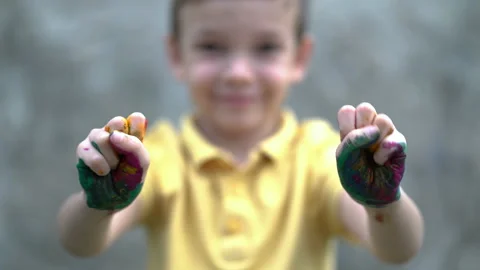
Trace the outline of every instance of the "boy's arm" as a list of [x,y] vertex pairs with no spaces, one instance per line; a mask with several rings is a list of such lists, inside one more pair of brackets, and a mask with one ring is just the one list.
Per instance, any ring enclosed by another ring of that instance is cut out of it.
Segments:
[[[67,251],[76,256],[87,257],[98,255],[112,244],[119,237],[139,221],[142,210],[138,196],[142,189],[149,165],[149,155],[142,142],[147,128],[147,121],[142,113],[132,113],[128,118],[115,117],[110,120],[105,127],[91,130],[89,134],[77,147],[77,153],[78,161],[77,166],[79,181],[83,191],[70,196],[62,206],[58,214],[58,222],[60,241]],[[146,195],[150,192],[141,192]]]
[[112,213],[106,210],[99,210],[88,208],[84,192],[80,192],[71,195],[62,206],[58,215],[58,221],[60,241],[63,246],[70,254],[81,257],[89,257],[98,255],[104,251],[113,244],[116,240],[139,222],[141,213],[141,197],[139,197],[131,204],[127,207],[115,213]]
[[405,162],[407,154],[407,145],[405,137],[396,129],[391,119],[384,114],[377,114],[375,109],[370,103],[363,103],[355,108],[351,106],[345,106],[340,109],[338,115],[341,142],[336,151],[337,172],[343,189],[340,199],[340,219],[348,231],[352,232],[381,260],[392,263],[404,263],[416,255],[423,242],[423,219],[418,208],[400,187],[405,171]]
[[423,242],[424,227],[422,215],[417,207],[407,194],[403,192],[399,200],[383,208],[375,208],[365,207],[355,202],[344,190],[340,196],[339,213],[340,219],[346,230],[353,234],[356,238],[360,240],[361,244],[369,249],[379,259],[385,262],[396,264],[405,263],[415,256],[421,247]]

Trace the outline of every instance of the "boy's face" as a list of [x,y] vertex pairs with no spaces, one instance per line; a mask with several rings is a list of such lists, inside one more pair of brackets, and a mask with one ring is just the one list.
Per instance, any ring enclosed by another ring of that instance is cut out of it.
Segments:
[[198,117],[209,125],[220,129],[224,132],[241,133],[263,128],[277,121],[287,91],[291,84],[302,79],[310,53],[311,43],[306,39],[298,43],[295,31],[296,20],[298,9],[296,5],[285,3],[292,1],[278,0],[261,1],[257,0],[228,1],[222,0],[210,0],[185,5],[180,12],[181,34],[177,40],[170,40],[170,58],[177,76],[186,83],[190,90]]

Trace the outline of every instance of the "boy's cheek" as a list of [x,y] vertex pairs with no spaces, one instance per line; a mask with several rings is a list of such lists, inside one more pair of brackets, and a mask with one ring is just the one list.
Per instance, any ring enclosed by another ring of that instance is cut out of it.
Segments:
[[285,84],[289,83],[290,79],[289,69],[281,65],[270,65],[262,67],[261,72],[263,78],[268,81],[270,85],[284,86]]
[[192,78],[193,81],[199,82],[211,80],[215,75],[216,74],[218,69],[217,67],[218,65],[212,61],[205,60],[197,63],[192,63],[190,67],[189,68],[189,73]]

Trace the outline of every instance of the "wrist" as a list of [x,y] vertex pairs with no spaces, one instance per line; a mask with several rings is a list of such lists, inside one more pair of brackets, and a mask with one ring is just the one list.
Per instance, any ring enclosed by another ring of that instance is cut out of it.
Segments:
[[363,205],[366,212],[370,220],[375,220],[376,222],[383,223],[390,216],[394,215],[397,210],[398,210],[401,203],[400,201],[401,199],[401,193],[403,193],[402,189],[400,187],[398,190],[398,195],[397,197],[398,199],[390,203],[383,205]]
[[382,193],[382,195],[373,197],[374,198],[367,198],[363,197],[359,198],[356,199],[358,203],[362,204],[365,207],[371,209],[375,209],[380,210],[378,209],[388,208],[393,204],[394,204],[399,201],[401,197],[402,191],[401,187],[399,187],[394,190],[390,191],[391,192]]
[[[80,158],[77,167],[80,184],[81,184],[87,207],[93,209],[106,211],[111,214],[126,207],[132,203],[139,194],[142,188],[143,184],[142,180],[135,181],[135,178],[131,179],[121,173],[115,173],[116,176],[121,178],[114,178],[113,173],[103,176],[99,176],[88,167],[86,165]],[[140,172],[140,177],[142,177],[143,172]]]
[[77,195],[79,196],[81,201],[81,205],[83,205],[84,211],[82,211],[90,216],[95,217],[99,219],[105,218],[111,215],[112,215],[114,210],[107,210],[95,208],[90,205],[89,206],[88,196],[85,190],[81,190],[80,194]]

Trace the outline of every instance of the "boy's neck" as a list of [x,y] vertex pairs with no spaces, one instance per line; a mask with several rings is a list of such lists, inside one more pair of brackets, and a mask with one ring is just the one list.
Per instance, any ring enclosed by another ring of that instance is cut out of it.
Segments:
[[261,142],[275,133],[280,129],[282,121],[281,115],[276,120],[261,126],[263,128],[252,130],[246,130],[242,132],[229,132],[217,128],[208,121],[202,121],[202,119],[196,119],[195,123],[200,133],[212,144],[231,154],[236,164],[240,166],[244,165],[248,162],[248,158],[251,151],[258,147]]

